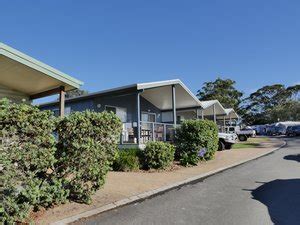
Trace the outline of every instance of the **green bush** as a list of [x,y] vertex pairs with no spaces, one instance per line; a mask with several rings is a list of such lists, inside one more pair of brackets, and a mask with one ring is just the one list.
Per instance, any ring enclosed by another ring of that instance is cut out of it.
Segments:
[[171,165],[174,159],[175,148],[172,144],[161,142],[147,142],[145,149],[141,152],[141,158],[143,162],[143,167],[146,169],[163,169]]
[[180,160],[181,164],[185,166],[190,165],[195,165],[201,160],[208,160],[213,158],[215,153],[218,148],[218,130],[217,126],[213,121],[205,120],[185,120],[181,125],[176,131],[175,143],[176,145],[176,159]]
[[0,192],[1,196],[0,211],[0,223],[12,223],[25,221],[31,211],[65,202],[70,199],[89,203],[91,194],[103,185],[105,176],[115,156],[121,127],[121,122],[114,114],[89,112],[75,113],[62,119],[57,119],[48,111],[41,111],[36,107],[24,104],[13,104],[6,100],[0,100]]
[[119,150],[117,155],[114,161],[113,166],[113,170],[116,171],[125,171],[123,172],[131,171],[135,171],[139,170],[140,166],[139,158],[140,154],[140,150],[138,149],[122,149],[120,150]]
[[121,121],[115,114],[106,112],[100,113],[87,111],[83,112],[76,112],[64,118],[59,122],[57,127],[58,141],[58,149],[56,155],[57,160],[56,166],[59,177],[65,177],[68,181],[68,188],[70,192],[70,199],[80,202],[90,203],[91,199],[91,194],[104,185],[106,175],[115,157],[117,150],[117,145],[119,141],[119,137],[121,130]]
[[31,209],[41,206],[47,207],[57,202],[65,202],[68,194],[65,190],[61,181],[57,181],[53,172],[56,160],[54,156],[56,150],[55,146],[56,142],[53,133],[56,124],[51,112],[47,111],[41,111],[36,107],[24,104],[15,104],[11,103],[6,100],[0,100],[0,129],[2,140],[0,147],[1,165],[0,173],[1,175],[1,204],[0,209],[2,222],[22,221],[26,218]]

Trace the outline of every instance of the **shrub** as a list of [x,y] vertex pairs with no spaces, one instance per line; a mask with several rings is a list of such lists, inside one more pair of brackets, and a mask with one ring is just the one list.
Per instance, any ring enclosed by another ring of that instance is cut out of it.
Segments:
[[[55,181],[55,175],[48,171],[53,171],[53,167],[56,160],[54,156],[56,150],[55,145],[55,140],[53,133],[55,126],[55,122],[50,111],[41,111],[36,107],[24,104],[15,104],[11,103],[6,100],[0,100],[0,129],[2,138],[2,142],[0,146],[1,166],[0,172],[1,174],[1,204],[0,209],[3,221],[12,222],[16,220],[21,221],[25,219],[31,209],[40,206],[49,206],[54,202],[63,202],[66,200],[67,192],[65,192],[60,181]],[[49,191],[55,187],[57,188],[53,191]]]
[[199,160],[208,160],[213,158],[215,153],[218,148],[218,130],[217,126],[213,121],[205,120],[185,120],[181,125],[176,131],[175,143],[176,145],[176,158],[180,160],[181,164],[185,166],[190,165],[196,165]]
[[57,171],[60,177],[65,177],[68,181],[68,188],[70,192],[70,198],[75,201],[81,202],[90,203],[91,199],[91,194],[104,185],[106,175],[111,165],[116,154],[118,141],[121,130],[121,121],[115,114],[106,112],[100,113],[86,111],[82,112],[76,112],[64,118],[59,122],[57,127],[58,141],[58,150],[56,156],[58,160],[56,164]]
[[163,169],[169,166],[170,166],[174,159],[175,147],[172,145],[168,143],[160,142],[148,142],[146,145],[145,149],[141,152],[141,156],[143,163],[144,168],[149,169]]
[[119,150],[117,155],[114,161],[113,166],[113,170],[116,171],[126,171],[124,172],[131,171],[135,171],[139,170],[140,166],[139,158],[140,154],[140,150],[138,149],[122,149],[120,150]]

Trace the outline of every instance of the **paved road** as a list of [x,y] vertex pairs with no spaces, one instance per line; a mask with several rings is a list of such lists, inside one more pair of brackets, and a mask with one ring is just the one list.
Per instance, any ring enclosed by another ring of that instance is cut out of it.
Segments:
[[287,139],[287,146],[272,154],[213,176],[206,179],[202,182],[196,184],[185,186],[179,189],[168,192],[164,194],[142,202],[120,208],[77,223],[78,224],[123,225],[158,225],[179,224],[198,225],[202,224],[217,225],[266,225],[270,224],[291,225],[295,225],[300,224],[300,154],[300,139]]

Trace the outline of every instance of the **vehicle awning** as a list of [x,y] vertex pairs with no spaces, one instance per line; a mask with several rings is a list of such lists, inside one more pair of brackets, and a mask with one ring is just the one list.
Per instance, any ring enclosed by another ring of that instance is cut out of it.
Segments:
[[48,92],[50,96],[52,92],[50,91],[63,86],[66,91],[79,88],[83,83],[80,81],[49,66],[4,44],[0,43],[0,97],[5,97],[5,92],[9,97],[9,95],[24,96],[31,98],[39,97],[39,94]]

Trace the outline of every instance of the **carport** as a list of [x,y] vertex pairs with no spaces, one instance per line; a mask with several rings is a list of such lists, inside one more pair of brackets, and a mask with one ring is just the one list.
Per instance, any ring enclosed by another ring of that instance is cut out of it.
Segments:
[[59,94],[60,106],[60,114],[62,117],[64,113],[65,91],[77,89],[84,83],[47,65],[25,54],[2,43],[0,43],[0,98],[7,98],[15,102],[30,102],[35,99],[57,94]]
[[223,116],[227,115],[225,110],[221,104],[218,100],[209,100],[207,101],[201,101],[202,107],[203,105],[202,115],[202,119],[206,118],[208,119],[212,119],[216,124],[217,120],[217,116]]

